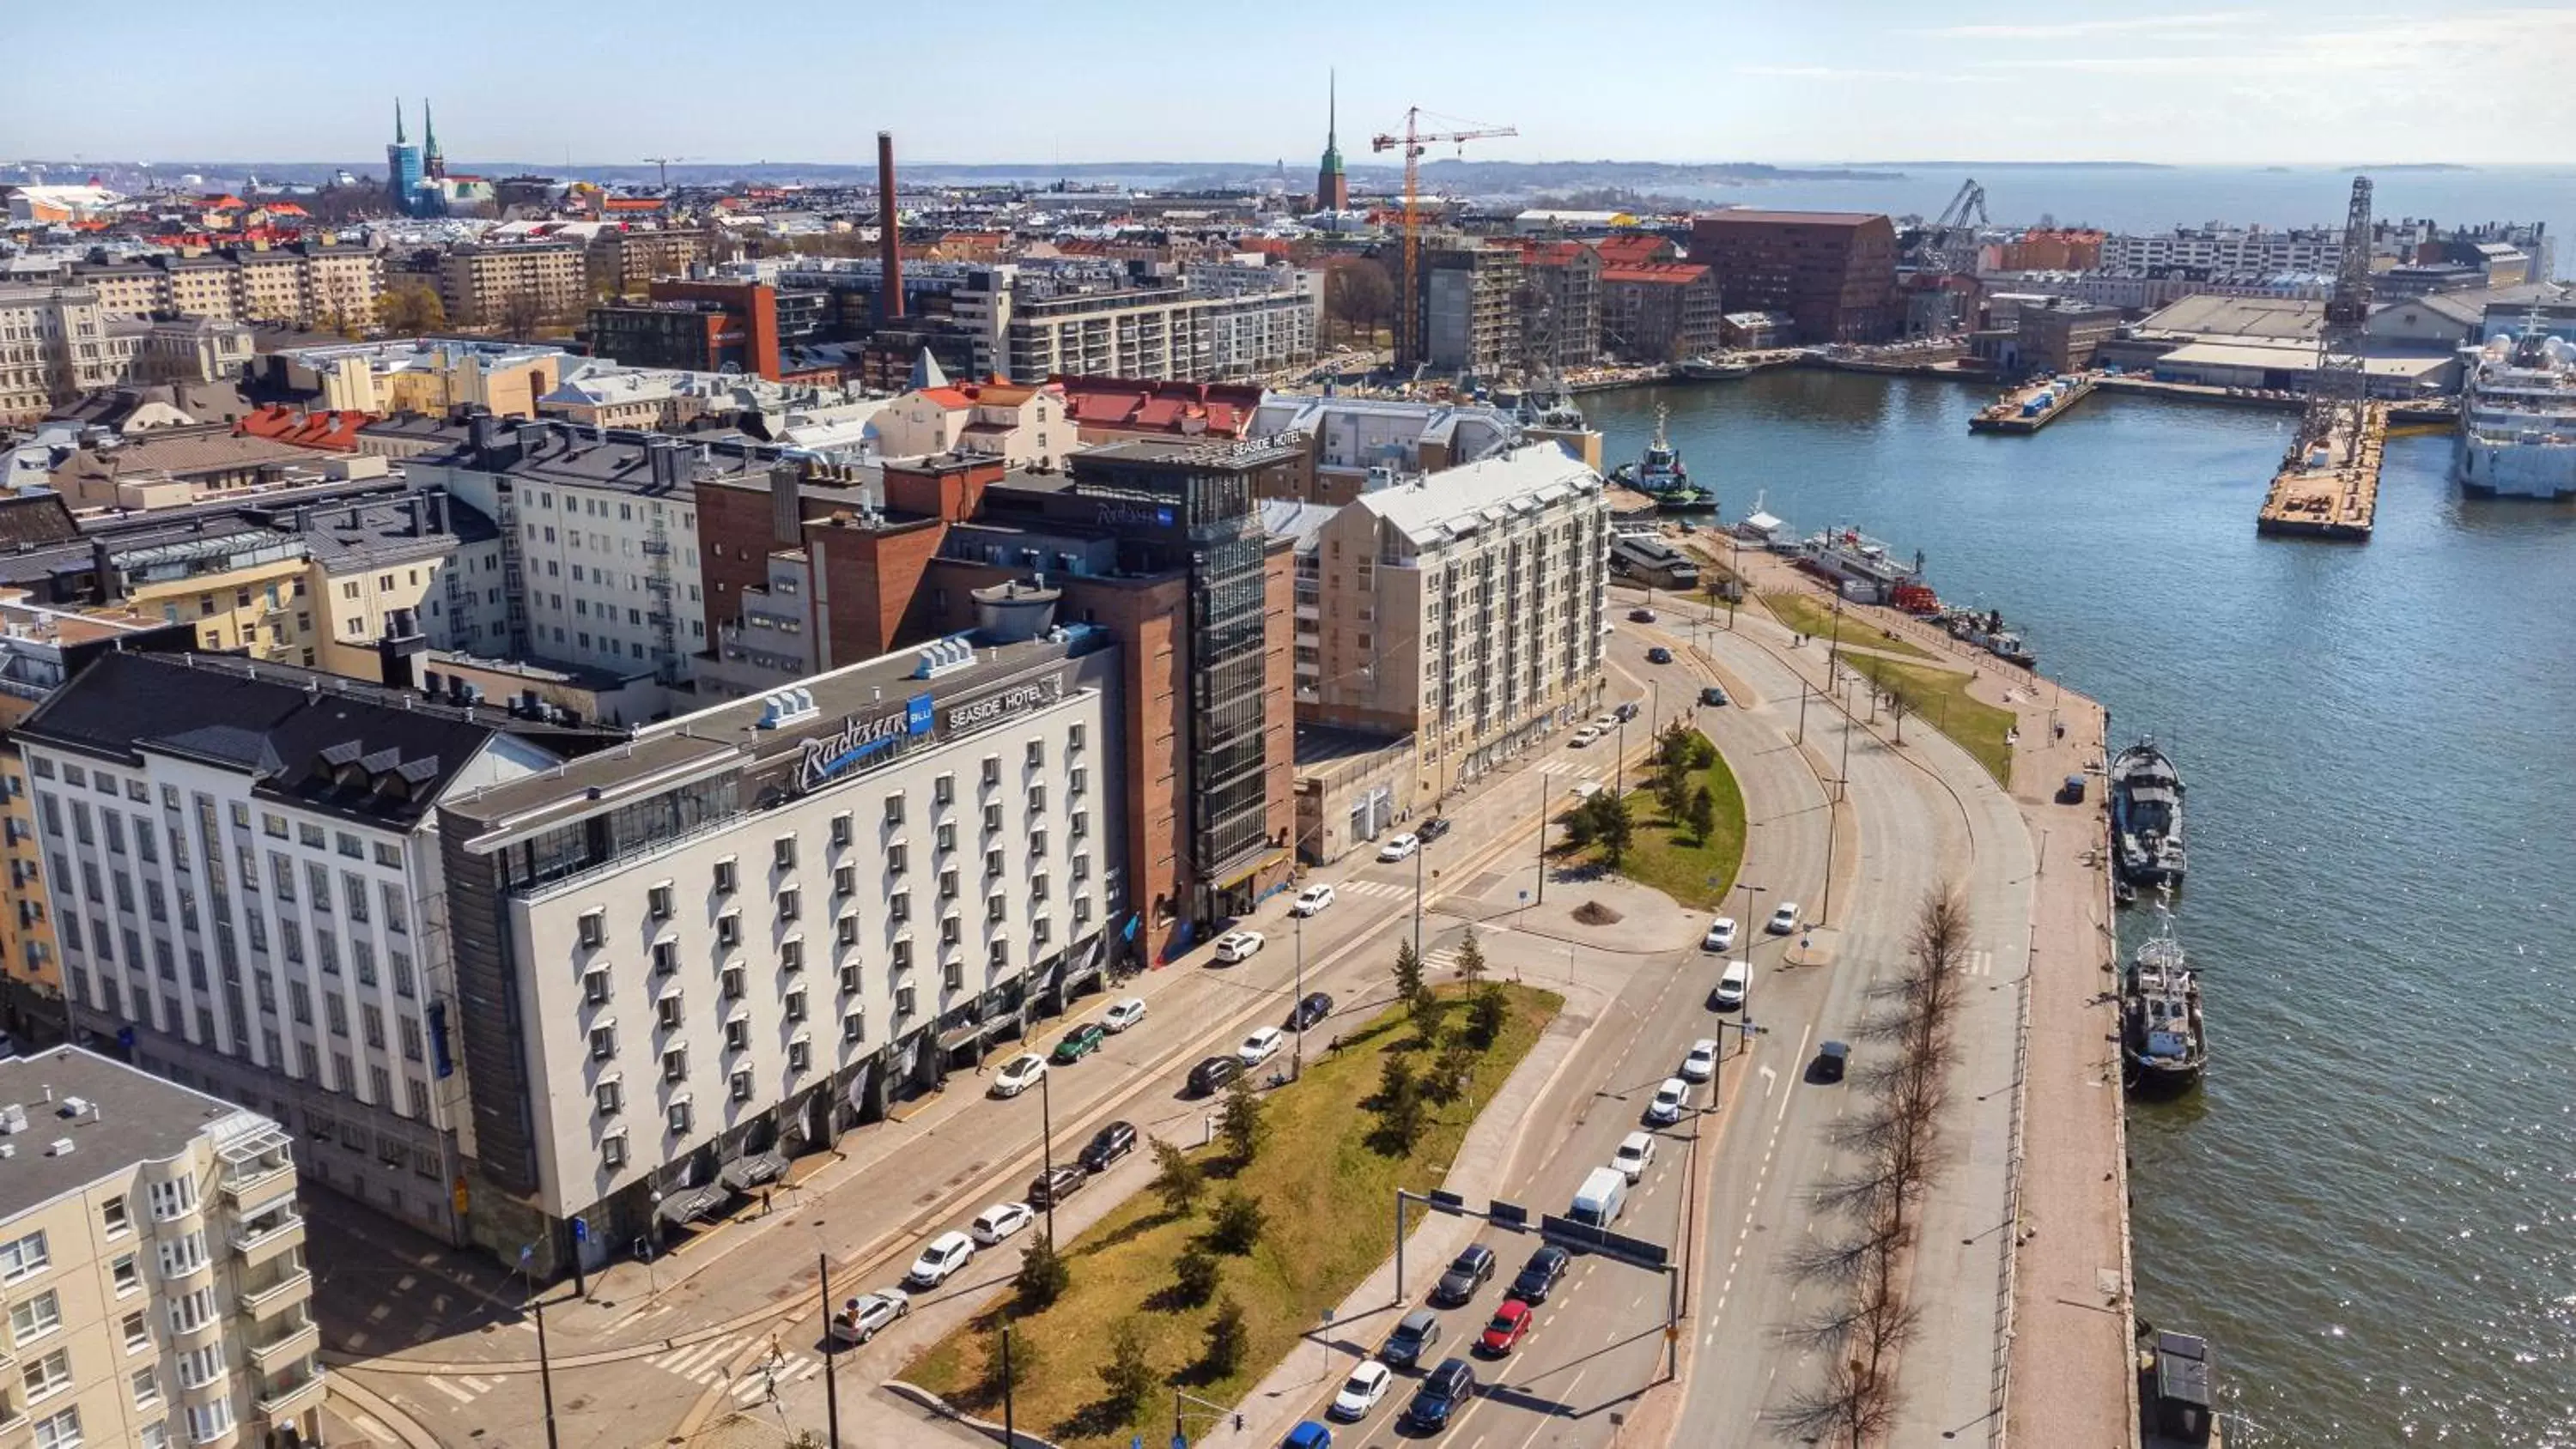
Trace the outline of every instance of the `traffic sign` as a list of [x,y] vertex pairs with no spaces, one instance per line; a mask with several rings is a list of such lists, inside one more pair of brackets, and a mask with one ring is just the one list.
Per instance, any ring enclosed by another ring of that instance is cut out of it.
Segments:
[[1525,1229],[1527,1224],[1527,1211],[1523,1206],[1497,1199],[1489,1204],[1488,1215],[1494,1225],[1518,1230]]
[[1462,1212],[1465,1206],[1463,1197],[1457,1193],[1440,1190],[1432,1190],[1427,1195],[1428,1204],[1433,1210],[1454,1215]]
[[572,1222],[572,1233],[576,1243],[586,1243],[588,1238],[588,1232],[586,1220],[577,1216]]

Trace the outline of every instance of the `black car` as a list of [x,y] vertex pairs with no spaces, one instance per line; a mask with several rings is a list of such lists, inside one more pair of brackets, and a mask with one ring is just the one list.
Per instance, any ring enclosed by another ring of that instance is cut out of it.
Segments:
[[1720,686],[1711,685],[1703,687],[1699,695],[1699,702],[1705,706],[1727,706],[1730,701],[1724,690]]
[[1632,622],[1647,623],[1655,623],[1658,615],[1650,608],[1640,607],[1630,611],[1628,617]]
[[1534,1252],[1511,1284],[1509,1296],[1533,1305],[1544,1303],[1570,1266],[1570,1256],[1565,1250],[1552,1246],[1543,1246]]
[[1471,1244],[1456,1257],[1435,1285],[1430,1299],[1436,1304],[1452,1305],[1466,1302],[1481,1285],[1491,1280],[1496,1270],[1496,1259],[1491,1250],[1480,1244]]
[[1417,832],[1419,839],[1426,843],[1440,838],[1449,832],[1452,823],[1445,816],[1434,815],[1423,822]]
[[1137,1133],[1133,1124],[1118,1120],[1098,1130],[1080,1154],[1079,1160],[1083,1168],[1092,1173],[1102,1172],[1116,1161],[1134,1150],[1137,1144]]
[[1477,1381],[1472,1366],[1465,1360],[1453,1357],[1442,1361],[1423,1381],[1405,1411],[1406,1422],[1417,1430],[1436,1431],[1447,1425],[1458,1407],[1474,1395]]
[[1087,1180],[1088,1174],[1082,1166],[1074,1164],[1061,1164],[1048,1171],[1043,1171],[1030,1181],[1027,1200],[1030,1206],[1041,1209],[1059,1204],[1081,1188]]
[[1239,1057],[1232,1054],[1208,1057],[1193,1068],[1188,1078],[1188,1092],[1195,1096],[1209,1096],[1220,1090],[1242,1072],[1243,1065]]
[[1640,706],[1632,701],[1622,701],[1613,710],[1614,717],[1621,722],[1633,721],[1641,712]]
[[1672,652],[1664,646],[1654,646],[1647,651],[1645,657],[1648,663],[1658,665],[1669,665],[1675,660]]
[[1379,1358],[1391,1367],[1412,1367],[1417,1365],[1425,1352],[1441,1340],[1441,1324],[1438,1316],[1427,1308],[1409,1314],[1401,1321],[1382,1347]]
[[1827,1041],[1821,1044],[1811,1069],[1814,1080],[1818,1082],[1838,1082],[1844,1078],[1849,1054],[1848,1044],[1838,1041]]
[[1288,1018],[1287,1030],[1302,1031],[1318,1025],[1330,1015],[1335,1005],[1334,999],[1330,994],[1319,991],[1308,995],[1296,1004]]

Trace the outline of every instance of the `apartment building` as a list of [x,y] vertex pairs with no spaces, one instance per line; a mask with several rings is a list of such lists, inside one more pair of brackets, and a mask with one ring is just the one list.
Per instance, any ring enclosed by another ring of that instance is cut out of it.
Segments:
[[1411,304],[1417,313],[1412,335],[1417,360],[1440,372],[1496,376],[1523,363],[1521,324],[1524,270],[1518,246],[1477,242],[1424,248],[1421,254],[1419,289]]
[[208,317],[145,318],[118,314],[91,288],[47,284],[33,287],[0,287],[0,426],[30,424],[92,392],[135,384],[212,381],[240,376],[254,352],[251,330],[240,324]]
[[1690,247],[1690,261],[1710,267],[1726,306],[1739,310],[1781,312],[1793,319],[1800,344],[1879,343],[1897,335],[1905,316],[1896,285],[1897,242],[1892,224],[1884,214],[1740,210],[1729,209],[1695,217]]
[[439,259],[437,290],[448,320],[454,325],[475,327],[530,326],[578,314],[587,298],[587,264],[584,246],[574,241],[536,241],[458,244]]
[[591,238],[586,248],[586,268],[592,295],[633,296],[643,294],[655,279],[685,276],[707,257],[705,234],[695,231],[605,227]]
[[310,407],[384,416],[408,412],[443,418],[462,406],[479,406],[500,417],[533,418],[539,400],[555,389],[570,358],[560,348],[529,344],[426,338],[287,349],[261,359],[261,370],[274,385],[311,400]]
[[1207,381],[1252,376],[1313,359],[1321,294],[1291,269],[1281,268],[1269,290],[1202,291],[1179,279],[1092,289],[1014,288],[1000,336],[998,372],[1017,384],[1033,385],[1059,375]]
[[1001,459],[1011,466],[1052,466],[1078,445],[1062,385],[1026,386],[996,382],[927,386],[892,399],[868,420],[885,457],[915,457],[954,452]]
[[1536,443],[1364,494],[1326,517],[1296,520],[1296,711],[1299,720],[1384,737],[1413,736],[1420,789],[1434,796],[1512,759],[1539,737],[1590,712],[1602,699],[1609,510],[1601,477],[1554,443]]
[[1576,241],[1526,242],[1521,247],[1525,282],[1520,322],[1525,360],[1532,366],[1564,372],[1594,366],[1600,361],[1603,341],[1602,255],[1592,247]]
[[245,322],[280,322],[308,328],[361,328],[372,325],[385,283],[382,256],[363,247],[297,242],[278,245],[246,244],[193,255],[156,256],[128,262],[71,264],[67,281],[97,290],[102,306],[114,315],[186,315]]
[[619,1244],[699,1217],[783,1174],[789,1155],[818,1149],[1030,1028],[1103,970],[1128,897],[1119,861],[1117,650],[1102,629],[1056,624],[1051,593],[993,599],[983,628],[651,727],[614,752],[446,800],[439,821],[462,995],[461,1048],[474,1084],[478,1240],[507,1255],[533,1241],[540,1275],[579,1252],[595,1267]]
[[565,728],[284,666],[220,655],[107,654],[62,687],[16,730],[34,796],[74,1041],[115,1040],[143,1070],[265,1109],[298,1132],[311,1178],[449,1242],[463,1242],[457,1189],[473,1146],[454,1038],[458,999],[434,807],[448,794],[551,768],[568,753],[605,746],[620,736]]
[[1669,362],[1713,353],[1722,346],[1723,309],[1715,269],[1698,264],[1667,262],[1608,267],[1601,272],[1602,332],[1609,349],[1625,360],[1640,362]]
[[1283,491],[1274,495],[1338,508],[1372,487],[1390,486],[1400,478],[1435,472],[1506,451],[1523,441],[1522,429],[1513,415],[1492,406],[1274,393],[1265,396],[1252,417],[1250,436],[1304,443],[1300,467],[1283,477]]
[[115,1445],[155,1448],[318,1444],[320,1409],[328,1390],[313,1313],[293,1143],[275,1120],[224,1099],[163,1081],[91,1052],[64,1047],[0,1062],[0,1129],[12,1157],[0,1184],[0,1294],[8,1301],[10,1374],[0,1384],[0,1438],[51,1449]]

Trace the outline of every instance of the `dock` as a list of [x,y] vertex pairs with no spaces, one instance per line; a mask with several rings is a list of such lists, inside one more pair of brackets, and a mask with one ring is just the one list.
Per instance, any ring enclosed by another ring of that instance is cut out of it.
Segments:
[[1968,423],[1971,432],[2017,435],[2034,434],[2095,391],[2096,375],[2086,372],[2058,376],[2009,392],[1999,401],[1974,415]]
[[2389,416],[2386,404],[2371,402],[2337,414],[2338,421],[2321,438],[2303,436],[2273,480],[2258,516],[2257,531],[2261,534],[2359,541],[2368,539],[2372,533]]

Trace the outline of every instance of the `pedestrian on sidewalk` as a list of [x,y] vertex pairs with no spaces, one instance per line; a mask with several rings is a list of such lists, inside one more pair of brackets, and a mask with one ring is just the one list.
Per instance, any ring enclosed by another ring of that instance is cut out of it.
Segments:
[[772,1208],[772,1189],[764,1187],[761,1193],[761,1215],[765,1217],[771,1214]]

